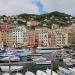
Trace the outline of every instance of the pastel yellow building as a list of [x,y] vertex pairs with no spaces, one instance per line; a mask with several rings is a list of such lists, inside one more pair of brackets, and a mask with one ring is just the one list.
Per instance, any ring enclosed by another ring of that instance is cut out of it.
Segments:
[[75,34],[73,31],[67,30],[63,28],[64,29],[59,28],[61,29],[57,29],[55,30],[55,34],[56,46],[58,46],[62,47],[66,45],[72,44],[74,39],[75,39],[74,33]]

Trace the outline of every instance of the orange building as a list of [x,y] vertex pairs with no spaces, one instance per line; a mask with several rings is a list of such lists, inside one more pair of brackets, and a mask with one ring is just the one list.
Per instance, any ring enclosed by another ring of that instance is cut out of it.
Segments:
[[0,42],[2,42],[2,32],[0,30]]
[[6,41],[7,46],[11,48],[13,47],[13,40],[11,30],[7,32]]
[[0,40],[2,40],[3,44],[9,47],[12,47],[13,45],[13,41],[11,31],[11,29],[15,28],[15,26],[9,25],[0,25],[0,31],[1,29],[0,36]]

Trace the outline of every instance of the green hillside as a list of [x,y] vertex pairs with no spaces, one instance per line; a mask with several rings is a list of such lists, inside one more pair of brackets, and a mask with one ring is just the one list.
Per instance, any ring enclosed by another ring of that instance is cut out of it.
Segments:
[[73,24],[72,19],[74,19],[75,17],[72,16],[64,13],[61,13],[56,11],[54,12],[53,12],[45,14],[40,15],[30,14],[22,14],[18,15],[18,18],[21,18],[27,20],[31,20],[32,17],[35,21],[41,22],[38,24],[38,27],[42,27],[45,26],[51,28],[51,25],[54,24],[58,24],[60,26],[67,26],[72,24],[72,22]]
[[14,16],[8,16],[4,15],[0,16],[0,24],[4,24],[17,25],[23,25],[27,26],[27,22],[29,21],[33,21],[38,22],[38,25],[32,26],[34,25],[30,26],[31,29],[35,29],[37,27],[45,27],[52,28],[50,27],[54,24],[57,24],[60,28],[62,26],[66,26],[70,25],[75,22],[75,17],[72,16],[67,14],[56,11],[53,12],[39,15],[33,14],[26,14],[26,13]]

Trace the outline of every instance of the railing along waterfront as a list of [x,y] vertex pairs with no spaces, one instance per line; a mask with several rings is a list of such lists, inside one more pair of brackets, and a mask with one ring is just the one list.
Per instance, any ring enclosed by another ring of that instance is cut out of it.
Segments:
[[3,62],[5,63],[0,63],[0,66],[8,66],[11,65],[9,66],[18,65],[23,65],[29,63],[36,63],[33,61],[22,61],[20,62],[15,62],[7,63]]

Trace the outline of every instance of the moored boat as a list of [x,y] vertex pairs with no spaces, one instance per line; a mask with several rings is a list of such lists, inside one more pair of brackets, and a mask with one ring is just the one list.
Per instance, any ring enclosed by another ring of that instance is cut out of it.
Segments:
[[58,74],[61,75],[59,74],[64,75],[62,74],[67,75],[75,75],[74,73],[67,69],[62,67],[59,67],[59,69]]
[[24,74],[27,75],[36,75],[32,72],[28,71]]
[[[46,69],[46,73],[47,75],[51,75],[51,69]],[[52,75],[58,75],[56,72],[52,71]]]
[[75,67],[71,68],[68,69],[75,73]]
[[50,53],[53,52],[51,53],[59,51],[62,49],[58,47],[38,47],[37,46],[36,53]]
[[[11,72],[15,71],[19,71],[23,69],[23,66],[10,66],[10,70]],[[9,66],[0,66],[1,70],[5,72],[9,72]]]
[[5,61],[6,62],[10,60],[11,61],[20,61],[20,58],[17,56],[9,56],[2,58],[0,61]]
[[47,75],[44,71],[38,70],[37,69],[36,75]]

